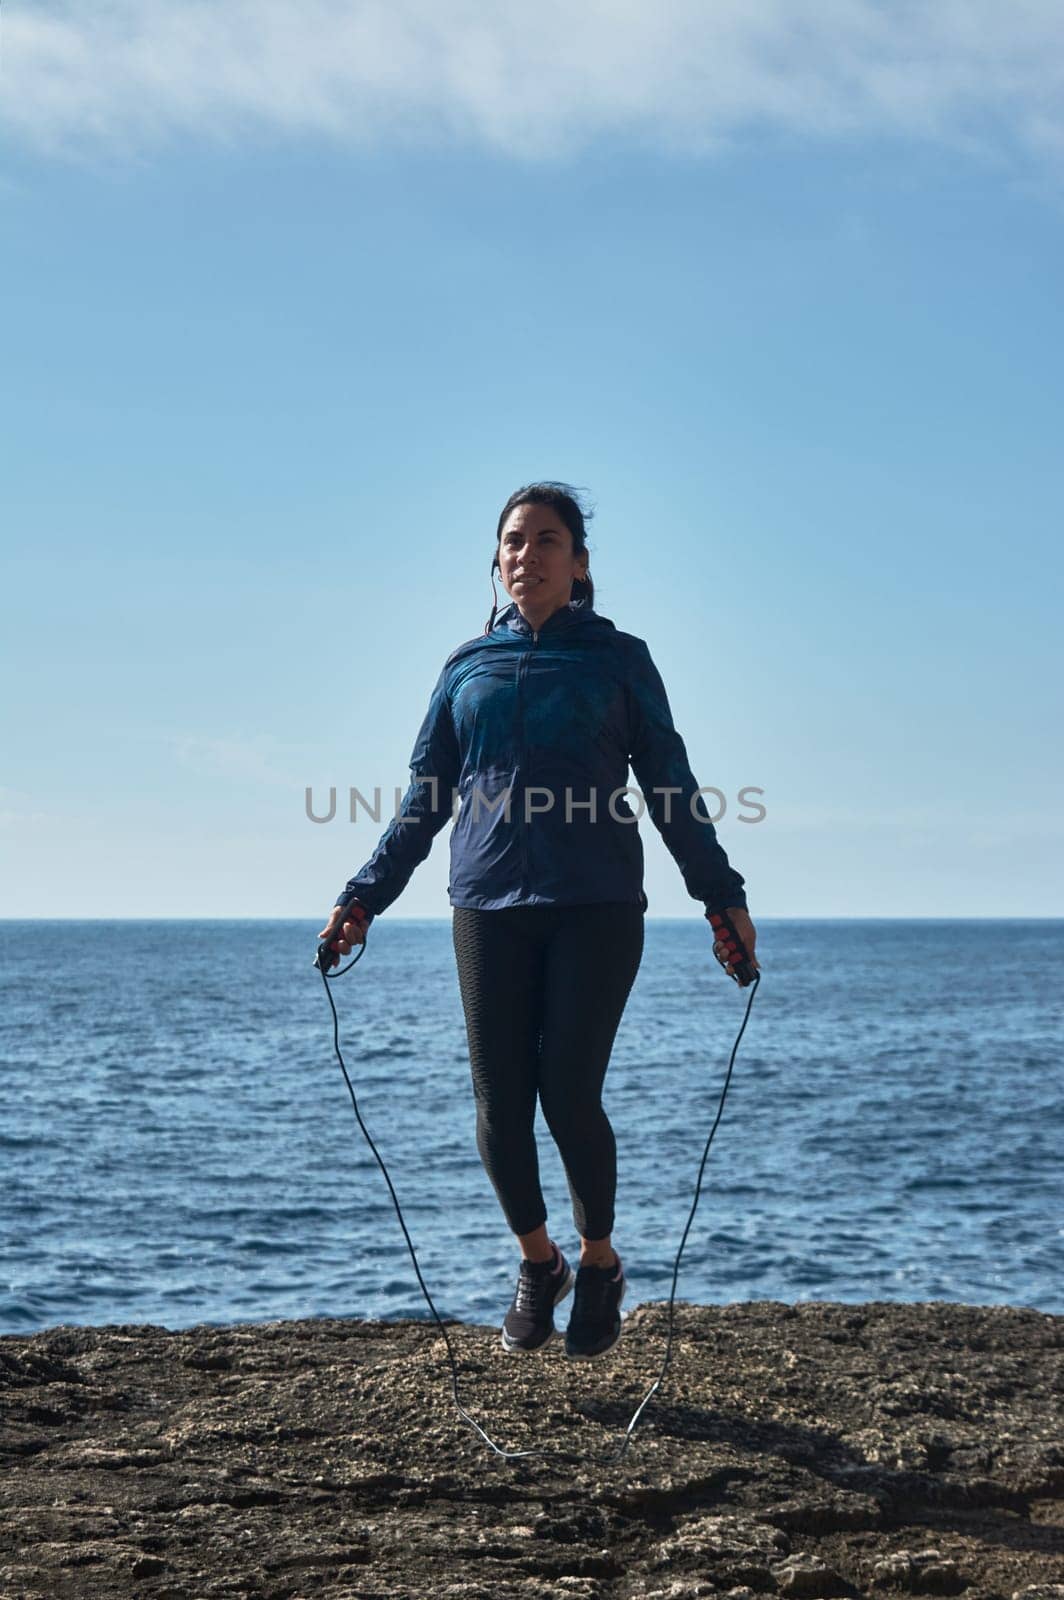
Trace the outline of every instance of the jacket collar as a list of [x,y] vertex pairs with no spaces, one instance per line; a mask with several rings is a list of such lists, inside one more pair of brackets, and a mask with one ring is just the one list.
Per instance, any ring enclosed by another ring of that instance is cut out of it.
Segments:
[[540,634],[563,631],[584,618],[595,614],[584,600],[568,603],[551,614],[538,630],[534,629],[521,613],[515,603],[511,603],[497,618],[495,627],[506,626],[516,633],[529,636],[536,630]]

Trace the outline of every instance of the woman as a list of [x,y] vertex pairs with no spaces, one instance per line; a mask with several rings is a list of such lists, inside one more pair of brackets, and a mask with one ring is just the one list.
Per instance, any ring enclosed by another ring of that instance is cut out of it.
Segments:
[[[756,941],[740,877],[719,845],[646,644],[595,613],[583,510],[568,485],[538,482],[515,491],[500,513],[493,564],[513,602],[499,614],[495,604],[482,634],[453,650],[442,670],[411,757],[411,786],[371,858],[345,886],[340,899],[358,897],[344,912],[338,904],[318,938],[331,939],[338,959],[364,940],[369,921],[395,901],[460,800],[452,831],[449,898],[477,1112],[476,1145],[522,1254],[516,1291],[500,1332],[507,1352],[541,1351],[554,1336],[553,1308],[576,1284],[565,1354],[586,1360],[606,1353],[620,1338],[625,1273],[612,1244],[617,1148],[600,1096],[613,1042],[642,955],[644,910],[642,845],[626,790],[629,762],[646,805],[694,896],[711,912],[727,909],[752,959]],[[577,1274],[547,1232],[534,1131],[537,1097],[564,1164],[581,1245]],[[732,972],[723,946],[714,944],[716,958]]]

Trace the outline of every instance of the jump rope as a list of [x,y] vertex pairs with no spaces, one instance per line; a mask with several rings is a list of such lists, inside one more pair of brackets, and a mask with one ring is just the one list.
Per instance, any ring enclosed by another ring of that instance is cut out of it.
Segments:
[[[724,961],[731,963],[733,981],[751,990],[743,1020],[733,1045],[716,1114],[706,1142],[698,1173],[694,1198],[675,1261],[669,1303],[669,1320],[665,1354],[660,1372],[631,1417],[619,1448],[611,1454],[596,1456],[540,1447],[510,1451],[497,1444],[462,1405],[459,1396],[458,1371],[450,1337],[426,1287],[389,1173],[362,1118],[353,1087],[339,1045],[339,1021],[329,982],[349,972],[365,952],[368,935],[364,926],[362,943],[353,960],[333,974],[328,969],[341,958],[335,944],[343,935],[343,917],[329,939],[319,942],[314,964],[321,973],[332,1013],[334,1046],[359,1125],[384,1175],[412,1260],[419,1285],[444,1338],[451,1367],[454,1402],[460,1416],[473,1427],[493,1452],[507,1460],[539,1455],[575,1463],[611,1464],[623,1458],[642,1412],[663,1381],[671,1354],[674,1302],[681,1258],[701,1192],[702,1177],[712,1141],[720,1122],[738,1048],[747,1023],[760,977],[733,923],[726,913],[705,913],[715,932],[715,944],[724,951]],[[345,910],[358,899],[353,895],[337,903]]]

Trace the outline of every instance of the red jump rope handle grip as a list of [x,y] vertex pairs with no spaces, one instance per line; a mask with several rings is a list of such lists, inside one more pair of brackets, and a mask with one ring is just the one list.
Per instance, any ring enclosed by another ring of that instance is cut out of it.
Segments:
[[356,922],[364,936],[372,919],[366,908],[358,900],[353,900],[345,906],[342,920],[328,940],[324,940],[319,943],[313,965],[327,973],[332,966],[338,965],[342,957],[337,947],[337,942],[341,936],[344,923],[349,921]]
[[726,912],[711,912],[706,911],[705,916],[713,928],[716,942],[724,946],[726,955],[733,968],[730,976],[743,988],[757,979],[758,972],[732,920]]

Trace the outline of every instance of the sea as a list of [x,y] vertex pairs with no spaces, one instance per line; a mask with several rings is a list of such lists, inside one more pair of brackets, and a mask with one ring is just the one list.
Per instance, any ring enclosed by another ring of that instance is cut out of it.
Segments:
[[[512,1297],[520,1255],[476,1150],[474,1102],[449,921],[378,918],[352,970],[329,980],[354,1104],[336,1055],[329,997],[313,961],[318,924],[305,920],[0,921],[0,1333],[26,1333],[59,1325],[154,1324],[171,1329],[291,1318],[432,1319],[410,1247],[439,1316],[497,1325]],[[1064,920],[757,920],[762,979],[750,998],[713,961],[704,919],[647,919],[644,958],[615,1042],[603,1097],[618,1143],[615,1243],[629,1280],[625,1308],[675,1298],[705,1305],[752,1301],[947,1301],[1064,1311]],[[540,1112],[536,1128],[550,1233],[573,1258],[579,1246],[563,1166]],[[719,1126],[698,1176],[744,1017]]]

